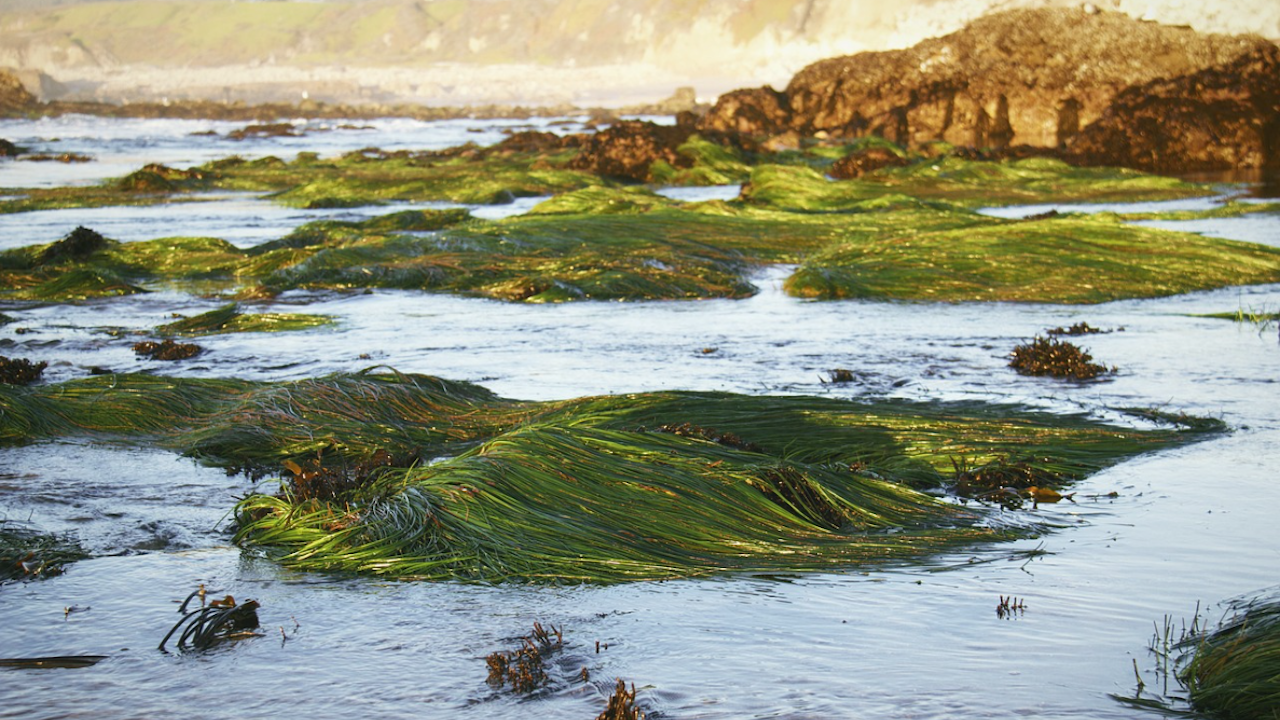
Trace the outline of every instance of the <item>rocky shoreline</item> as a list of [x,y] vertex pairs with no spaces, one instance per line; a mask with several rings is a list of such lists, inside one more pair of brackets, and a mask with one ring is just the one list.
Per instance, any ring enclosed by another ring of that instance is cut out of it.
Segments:
[[1089,6],[1012,10],[985,16],[959,31],[900,50],[864,53],[821,61],[804,68],[780,91],[768,86],[728,91],[711,106],[700,105],[693,88],[682,88],[665,101],[615,108],[585,108],[571,104],[440,107],[416,104],[332,104],[316,100],[258,104],[196,100],[127,103],[38,101],[15,75],[0,70],[0,115],[25,116],[79,113],[112,117],[190,118],[259,121],[287,118],[526,118],[589,114],[611,119],[624,115],[676,115],[677,130],[659,130],[628,122],[587,142],[580,164],[614,176],[645,182],[653,160],[675,160],[675,148],[695,133],[737,149],[798,147],[805,142],[839,143],[874,135],[910,150],[926,150],[935,145],[984,158],[1052,156],[1080,165],[1112,165],[1165,173],[1280,169],[1280,46],[1259,36],[1202,34],[1188,28],[1144,21]]

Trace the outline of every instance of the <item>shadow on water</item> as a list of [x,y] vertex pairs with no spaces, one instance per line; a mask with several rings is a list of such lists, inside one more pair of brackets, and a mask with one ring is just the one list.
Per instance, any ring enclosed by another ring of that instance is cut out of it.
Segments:
[[1262,199],[1280,199],[1280,168],[1252,168],[1209,172],[1191,173],[1179,177],[1184,180],[1196,182],[1244,185],[1247,191],[1244,196]]

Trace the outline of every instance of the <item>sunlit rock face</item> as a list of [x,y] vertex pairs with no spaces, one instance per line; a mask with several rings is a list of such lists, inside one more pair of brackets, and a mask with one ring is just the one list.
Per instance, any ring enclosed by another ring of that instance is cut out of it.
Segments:
[[[1068,150],[1091,160],[1157,168],[1169,166],[1166,156],[1186,150],[1189,167],[1258,167],[1270,162],[1267,117],[1275,118],[1277,47],[1261,37],[1200,34],[1189,28],[1156,24],[1089,7],[1009,11],[981,18],[960,31],[901,50],[863,53],[820,61],[801,70],[781,93],[768,88],[738,91],[722,97],[703,122],[704,128],[772,135],[788,130],[846,138],[875,134],[910,148],[941,140],[956,145],[1000,149],[1015,145]],[[1128,121],[1145,117],[1141,139]]]

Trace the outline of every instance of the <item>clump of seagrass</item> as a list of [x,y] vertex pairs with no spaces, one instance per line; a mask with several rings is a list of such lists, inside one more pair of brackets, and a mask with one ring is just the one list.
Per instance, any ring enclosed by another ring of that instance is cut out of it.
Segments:
[[609,696],[606,708],[601,714],[597,716],[596,720],[642,720],[647,716],[635,706],[636,692],[634,684],[628,689],[626,684],[620,677],[616,682],[615,691]]
[[65,565],[88,557],[87,553],[74,541],[57,536],[41,533],[31,528],[0,519],[0,583],[16,580],[36,579],[62,574]]
[[515,651],[496,651],[485,658],[489,671],[487,682],[497,688],[509,686],[512,692],[525,695],[532,693],[548,684],[549,680],[545,667],[545,659],[562,648],[563,639],[561,630],[553,626],[547,629],[535,621],[531,634],[521,638],[521,646]]
[[29,360],[22,358],[10,358],[0,355],[0,383],[14,385],[28,385],[38,381],[47,365],[44,361],[33,363]]
[[951,458],[955,473],[952,480],[952,490],[960,496],[998,504],[1007,509],[1019,509],[1027,499],[1035,503],[1052,503],[1065,499],[1071,500],[1071,495],[1062,495],[1058,490],[1073,479],[1049,458],[1037,458],[1016,460],[997,458],[985,464],[971,467],[962,459]]
[[107,247],[107,241],[102,235],[95,231],[78,225],[71,233],[47,247],[38,257],[35,264],[41,266],[52,264],[67,260],[79,260]]
[[152,359],[166,361],[177,361],[191,358],[200,354],[203,350],[200,346],[190,343],[179,343],[169,338],[160,342],[150,341],[143,341],[133,344],[132,348],[135,354]]
[[1234,605],[1236,613],[1212,630],[1194,631],[1178,644],[1184,653],[1179,657],[1177,678],[1187,689],[1191,705],[1198,711],[1213,717],[1231,720],[1251,718],[1268,719],[1280,717],[1280,595]]
[[[259,626],[257,611],[259,603],[251,599],[239,605],[231,595],[206,603],[206,591],[203,584],[186,598],[178,610],[184,615],[164,637],[158,647],[162,651],[166,651],[166,644],[181,629],[177,642],[179,651],[203,651],[223,642],[259,636],[252,631]],[[199,609],[188,611],[188,605],[198,596],[202,605]]]
[[691,437],[750,452],[764,453],[764,449],[731,432],[722,432],[712,429],[695,425],[688,422],[674,424],[664,424],[657,427],[657,431],[671,434],[682,437]]
[[1012,352],[1009,366],[1021,374],[1036,376],[1049,376],[1068,379],[1083,380],[1093,379],[1104,374],[1117,372],[1115,368],[1110,368],[1094,362],[1090,354],[1072,343],[1052,338],[1036,336],[1031,343],[1017,346]]

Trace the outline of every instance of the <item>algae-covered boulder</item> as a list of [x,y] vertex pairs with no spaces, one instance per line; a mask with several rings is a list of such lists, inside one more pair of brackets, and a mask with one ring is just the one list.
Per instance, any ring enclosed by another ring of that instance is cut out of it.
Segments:
[[93,230],[79,225],[68,235],[45,248],[36,259],[36,265],[41,266],[70,261],[82,260],[108,247],[108,241],[99,233]]

